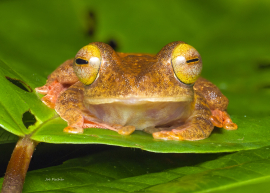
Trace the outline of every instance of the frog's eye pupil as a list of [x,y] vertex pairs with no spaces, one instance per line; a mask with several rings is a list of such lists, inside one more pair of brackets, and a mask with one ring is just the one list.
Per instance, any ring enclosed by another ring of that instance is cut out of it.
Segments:
[[188,60],[187,59],[186,63],[190,63],[199,61],[199,58],[196,58]]
[[79,58],[77,60],[76,58],[76,62],[75,60],[76,64],[80,65],[84,65],[89,63],[87,62],[89,61]]

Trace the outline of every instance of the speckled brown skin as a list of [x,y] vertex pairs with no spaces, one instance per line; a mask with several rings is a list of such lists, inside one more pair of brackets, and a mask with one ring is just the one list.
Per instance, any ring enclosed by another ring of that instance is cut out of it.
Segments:
[[237,125],[233,123],[230,117],[226,111],[229,102],[228,100],[214,84],[209,81],[205,79],[200,77],[196,82],[194,86],[194,89],[195,93],[201,93],[204,98],[205,98],[210,109],[212,113],[212,115],[210,119],[214,126],[222,128],[222,127],[227,130],[233,130],[237,129]]
[[196,81],[196,82],[193,88],[196,93],[201,93],[204,97],[205,98],[210,109],[218,109],[222,111],[226,110],[229,102],[228,100],[214,84],[207,80],[201,77]]
[[193,113],[187,120],[184,125],[177,127],[172,127],[172,131],[162,131],[153,133],[154,138],[158,139],[181,140],[195,140],[204,139],[208,137],[211,133],[215,126],[229,130],[233,130],[237,129],[237,124],[233,123],[226,111],[228,104],[228,100],[213,83],[205,79],[200,77],[196,82],[193,87],[194,91],[194,101],[195,107]]
[[192,115],[188,118],[184,124],[180,125],[172,126],[169,131],[164,130],[164,131],[155,132],[153,133],[153,137],[157,139],[174,140],[198,140],[207,138],[211,133],[214,128],[214,126],[211,121],[210,118],[212,115],[210,108],[208,106],[207,102],[202,94],[198,92],[195,92],[194,97],[193,106],[194,104],[194,109]]
[[66,61],[57,68],[53,73],[48,76],[48,79],[45,85],[41,87],[36,88],[36,91],[42,94],[46,94],[47,95],[42,98],[42,100],[45,104],[51,108],[55,108],[55,104],[59,94],[75,83],[79,81],[79,80],[75,73],[74,74],[73,65],[73,59],[71,59]]
[[60,95],[57,101],[55,108],[56,112],[65,120],[68,122],[68,127],[65,128],[64,131],[70,133],[83,133],[83,128],[100,128],[109,129],[117,132],[123,135],[129,135],[135,130],[135,126],[124,126],[113,124],[108,124],[99,119],[89,112],[85,107],[83,100],[85,89],[84,85],[80,82],[77,82],[71,86]]
[[100,68],[99,76],[95,81],[85,92],[86,97],[93,103],[96,99],[98,103],[101,99],[104,104],[104,100],[119,99],[124,99],[129,97],[152,98],[157,98],[160,100],[171,98],[174,100],[192,100],[193,90],[191,86],[183,84],[176,79],[171,65],[171,50],[181,42],[174,42],[167,45],[156,55],[142,54],[132,54],[116,53],[109,45],[102,43],[92,43],[100,48],[103,60],[103,62]]
[[176,78],[171,64],[172,52],[176,46],[184,42],[174,42],[167,45],[156,55],[144,54],[134,54],[116,53],[109,45],[102,43],[96,42],[91,44],[98,46],[102,58],[98,76],[94,82],[90,85],[86,86],[79,82],[77,77],[74,72],[72,66],[73,61],[69,60],[64,63],[49,76],[46,85],[36,89],[39,93],[48,94],[42,98],[43,102],[52,108],[54,108],[61,117],[68,122],[68,127],[64,129],[65,132],[74,133],[83,133],[84,128],[94,127],[108,129],[115,131],[123,135],[129,135],[135,130],[135,126],[117,124],[117,120],[112,123],[105,122],[88,110],[88,104],[95,105],[116,103],[120,101],[125,103],[134,99],[145,102],[156,103],[161,102],[178,104],[184,102],[183,104],[189,104],[188,111],[180,120],[173,120],[153,127],[145,128],[145,132],[152,133],[154,138],[158,139],[173,140],[198,140],[206,138],[211,134],[214,126],[221,127],[230,130],[237,129],[237,125],[232,122],[226,111],[228,100],[218,89],[214,84],[200,77],[194,85],[188,85],[183,83]]

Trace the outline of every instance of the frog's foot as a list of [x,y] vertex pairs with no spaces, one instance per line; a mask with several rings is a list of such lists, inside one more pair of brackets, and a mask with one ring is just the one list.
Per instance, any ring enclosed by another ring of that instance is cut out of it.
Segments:
[[152,126],[148,127],[142,130],[145,132],[151,134],[162,131],[172,130],[172,128],[168,127],[167,128],[161,127],[157,127]]
[[105,123],[101,123],[94,121],[90,121],[86,119],[82,116],[74,123],[69,125],[68,127],[64,128],[64,132],[70,133],[74,133],[78,134],[83,133],[84,129],[89,128],[94,128],[107,129],[115,131],[122,135],[129,135],[135,131],[135,127],[133,126],[124,126],[116,124],[110,125]]
[[172,140],[182,141],[185,140],[191,141],[200,140],[207,138],[211,133],[214,127],[210,120],[208,116],[203,116],[199,115],[201,116],[193,116],[188,119],[185,123],[178,126],[176,125],[170,127],[169,129],[171,129],[170,131],[166,130],[158,132],[156,132],[152,134],[155,139]]
[[124,126],[117,124],[113,124],[112,127],[118,130],[117,131],[117,132],[122,135],[128,135],[132,134],[135,130],[135,127],[130,125],[126,126]]
[[135,127],[133,126],[123,126],[118,124],[114,124],[110,125],[105,123],[101,123],[89,121],[85,119],[84,122],[83,128],[96,128],[107,129],[118,132],[119,134],[124,135],[129,135],[135,131]]
[[36,88],[35,90],[41,94],[47,94],[41,99],[43,103],[47,105],[47,106],[51,108],[55,108],[55,105],[56,101],[62,91],[66,90],[66,89],[63,84],[60,83],[56,80],[51,83],[47,85],[47,84],[41,87]]
[[201,129],[191,125],[187,124],[176,128],[177,129],[173,129],[170,131],[164,131],[156,132],[152,134],[155,139],[172,140],[182,141],[185,140],[192,141],[199,140],[207,138],[210,134],[212,132],[205,132]]
[[82,134],[83,132],[83,128],[74,126],[69,126],[65,128],[64,129],[63,131],[67,133]]
[[231,119],[229,115],[226,111],[222,111],[217,109],[213,110],[212,111],[212,117],[211,115],[210,119],[213,125],[217,127],[222,128],[222,127],[227,130],[236,130],[238,127]]
[[170,140],[176,140],[181,141],[185,140],[183,136],[181,134],[171,131],[161,131],[159,132],[155,132],[152,134],[154,139]]

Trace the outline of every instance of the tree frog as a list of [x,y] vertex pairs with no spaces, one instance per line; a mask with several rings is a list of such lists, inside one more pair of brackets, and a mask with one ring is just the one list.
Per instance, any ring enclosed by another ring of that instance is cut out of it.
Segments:
[[68,124],[63,132],[78,134],[83,133],[85,128],[99,128],[113,130],[122,135],[129,135],[136,130],[142,130],[151,134],[155,139],[172,140],[199,140],[207,138],[211,133],[215,126],[229,130],[236,130],[238,125],[234,124],[226,111],[228,100],[215,85],[200,76],[202,65],[201,57],[196,49],[182,41],[178,41],[167,44],[157,55],[123,53],[115,52],[109,45],[99,42],[90,43],[79,50],[74,59],[67,60],[52,73],[44,86],[36,88],[37,92],[45,95],[41,100],[48,106],[54,109]]

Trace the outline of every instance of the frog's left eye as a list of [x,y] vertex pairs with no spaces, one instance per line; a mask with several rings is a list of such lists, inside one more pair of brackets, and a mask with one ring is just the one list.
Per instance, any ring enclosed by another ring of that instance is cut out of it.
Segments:
[[191,84],[195,83],[201,72],[202,68],[202,63],[200,55],[196,49],[191,46],[183,43],[178,45],[174,48],[172,55],[172,64],[175,75],[180,81],[186,84]]
[[92,44],[91,44],[89,45],[88,45],[79,50],[79,51],[75,57],[74,63],[73,66],[75,72],[79,79],[83,84],[88,85],[92,84],[94,82],[98,75],[101,62],[101,56],[100,51],[98,47]]

